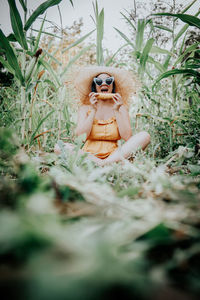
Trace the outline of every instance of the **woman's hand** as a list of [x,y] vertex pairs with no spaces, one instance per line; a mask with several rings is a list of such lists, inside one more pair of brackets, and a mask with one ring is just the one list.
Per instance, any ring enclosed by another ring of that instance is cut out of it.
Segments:
[[91,92],[89,95],[89,98],[91,99],[89,99],[93,109],[96,111],[97,109],[97,101],[98,101],[96,97],[98,94],[98,93]]
[[117,93],[113,95],[113,99],[115,103],[113,107],[114,111],[119,111],[119,109],[123,104],[123,102],[120,94],[118,93]]

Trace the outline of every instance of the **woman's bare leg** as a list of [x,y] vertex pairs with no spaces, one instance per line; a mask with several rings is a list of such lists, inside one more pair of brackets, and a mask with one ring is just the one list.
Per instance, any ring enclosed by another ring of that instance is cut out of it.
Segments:
[[150,136],[147,132],[143,131],[133,136],[127,141],[123,144],[121,148],[119,148],[114,152],[107,158],[102,162],[103,165],[113,163],[113,162],[117,162],[126,158],[132,153],[139,149],[140,148],[143,150],[147,147],[150,142]]
[[[78,154],[81,155],[88,153],[87,154],[87,158],[95,162],[96,164],[101,165],[102,161],[102,160],[91,154],[86,152],[81,149],[79,149]],[[72,154],[75,148],[75,145],[74,145],[70,143],[64,143],[64,148],[68,150],[69,150]],[[54,149],[54,151],[58,156],[61,152],[60,148],[58,144],[55,144]]]

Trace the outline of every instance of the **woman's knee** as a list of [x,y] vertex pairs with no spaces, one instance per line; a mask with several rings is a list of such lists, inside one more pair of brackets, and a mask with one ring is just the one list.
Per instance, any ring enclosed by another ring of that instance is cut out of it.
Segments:
[[59,148],[58,144],[55,144],[54,149],[54,153],[59,154],[61,153],[60,146]]
[[143,132],[140,132],[140,134],[149,145],[151,138],[149,133],[145,131],[141,131]]
[[[64,146],[65,149],[71,151],[73,151],[74,147],[73,145],[69,143],[65,143]],[[60,154],[61,152],[61,150],[59,146],[57,145],[59,144],[55,144],[54,148],[54,152],[57,154]]]
[[142,149],[144,150],[149,144],[151,139],[149,133],[145,131],[143,131],[139,133],[140,135],[141,140],[142,138]]

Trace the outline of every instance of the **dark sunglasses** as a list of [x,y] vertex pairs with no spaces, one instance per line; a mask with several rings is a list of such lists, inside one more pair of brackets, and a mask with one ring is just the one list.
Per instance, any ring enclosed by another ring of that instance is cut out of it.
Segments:
[[107,77],[107,78],[103,80],[104,79],[98,78],[94,78],[93,80],[96,85],[101,86],[103,83],[104,81],[107,85],[111,85],[114,81],[114,77]]

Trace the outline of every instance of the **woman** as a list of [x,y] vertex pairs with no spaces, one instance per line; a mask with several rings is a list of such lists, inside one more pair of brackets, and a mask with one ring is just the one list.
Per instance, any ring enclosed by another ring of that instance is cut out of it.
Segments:
[[[128,101],[130,97],[136,90],[136,82],[131,73],[125,70],[114,68],[101,66],[97,67],[92,67],[82,68],[76,76],[75,81],[75,86],[79,94],[81,105],[79,108],[76,132],[76,135],[80,135],[86,133],[86,141],[80,153],[88,152],[88,157],[101,166],[111,163],[116,162],[128,157],[131,153],[136,151],[139,148],[145,149],[150,142],[150,137],[148,133],[144,131],[132,136],[130,121],[128,110]],[[125,142],[119,149],[117,142],[117,141],[124,138]],[[64,146],[68,149],[73,151],[73,145],[68,143]],[[55,147],[55,151],[58,155],[60,151],[57,145]],[[104,99],[102,99],[110,95],[110,99]],[[103,95],[100,100],[98,95],[102,95]]]

